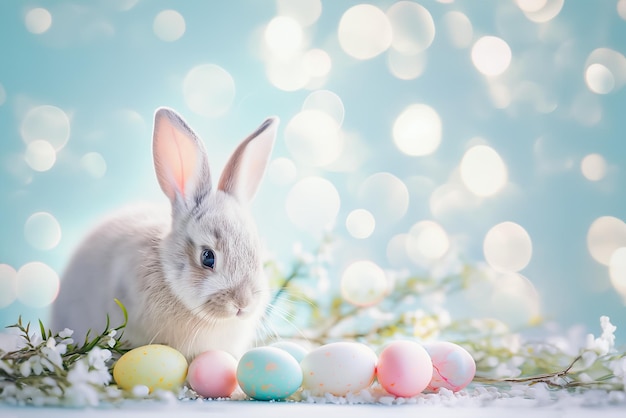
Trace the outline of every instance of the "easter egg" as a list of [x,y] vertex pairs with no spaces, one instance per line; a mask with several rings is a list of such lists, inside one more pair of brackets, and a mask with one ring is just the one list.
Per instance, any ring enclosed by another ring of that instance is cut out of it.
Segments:
[[314,396],[328,393],[338,396],[343,396],[351,392],[355,393],[370,386],[374,379],[377,359],[376,355],[371,348],[363,344],[351,342],[336,342],[319,347],[308,353],[300,363],[303,374],[303,388],[309,390]]
[[285,351],[294,357],[299,364],[308,352],[305,348],[300,345],[293,342],[287,341],[280,341],[270,345],[271,347],[275,347],[281,349]]
[[182,386],[186,378],[188,366],[186,359],[180,352],[168,346],[156,344],[152,344],[133,349],[121,356],[114,366],[113,376],[116,383],[121,389],[131,390],[138,385],[146,386],[151,393],[156,389],[173,390]]
[[436,391],[442,387],[454,391],[459,391],[468,385],[475,376],[476,368],[475,362],[471,355],[465,349],[458,345],[450,342],[434,342],[423,345],[428,352],[433,362],[433,375],[428,387],[429,390]]
[[235,358],[230,354],[226,352],[218,350],[211,350],[202,353],[194,358],[189,367],[187,375],[187,380],[192,389],[201,396],[207,398],[222,398],[229,397],[237,387],[236,369],[238,364]]
[[287,351],[274,347],[259,347],[246,352],[239,361],[236,374],[241,389],[251,398],[264,401],[285,399],[297,391],[302,383],[302,372],[298,363]]
[[377,378],[382,387],[389,393],[401,397],[412,397],[422,392],[428,385],[431,381],[433,370],[433,365],[429,355],[422,345],[412,341],[394,341],[385,346],[380,353],[377,368]]

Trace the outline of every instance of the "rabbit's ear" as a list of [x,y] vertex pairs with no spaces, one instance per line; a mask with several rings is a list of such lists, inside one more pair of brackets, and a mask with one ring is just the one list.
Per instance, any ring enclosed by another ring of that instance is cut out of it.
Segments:
[[199,138],[176,112],[167,108],[158,108],[155,114],[153,137],[153,154],[155,169],[160,186],[175,207],[181,204],[185,207],[198,203],[211,190],[211,183],[209,167],[206,152]]
[[218,185],[218,189],[233,195],[243,202],[250,202],[254,197],[264,173],[272,150],[279,122],[278,118],[272,117],[263,122],[257,130],[242,142],[234,152],[227,163],[221,176]]

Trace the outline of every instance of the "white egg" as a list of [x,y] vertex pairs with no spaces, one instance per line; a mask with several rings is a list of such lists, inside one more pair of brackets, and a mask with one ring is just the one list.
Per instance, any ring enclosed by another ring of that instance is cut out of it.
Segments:
[[328,393],[338,396],[344,396],[349,393],[356,393],[370,386],[374,379],[377,361],[377,357],[373,350],[367,346],[359,343],[349,342],[338,342],[325,345],[315,349],[306,355],[300,364],[303,372],[303,388],[314,395],[320,395]]

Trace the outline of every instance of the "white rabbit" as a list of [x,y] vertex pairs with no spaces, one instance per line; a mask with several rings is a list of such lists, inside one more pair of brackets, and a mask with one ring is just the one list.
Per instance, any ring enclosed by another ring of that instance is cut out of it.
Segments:
[[97,227],[82,243],[72,258],[62,278],[60,292],[52,310],[52,327],[56,330],[67,328],[73,329],[77,338],[83,338],[87,331],[102,332],[105,326],[106,313],[110,315],[112,325],[122,323],[123,317],[113,298],[118,299],[127,307],[129,318],[123,337],[133,346],[151,343],[162,343],[176,348],[189,359],[208,349],[222,349],[238,357],[253,344],[257,327],[269,301],[268,283],[263,273],[259,237],[247,206],[256,192],[270,156],[276,134],[278,118],[269,118],[235,150],[226,165],[216,187],[212,185],[207,155],[201,141],[178,114],[168,108],[159,108],[155,114],[153,141],[154,166],[160,187],[171,202],[171,215],[153,208],[137,207],[118,214]]

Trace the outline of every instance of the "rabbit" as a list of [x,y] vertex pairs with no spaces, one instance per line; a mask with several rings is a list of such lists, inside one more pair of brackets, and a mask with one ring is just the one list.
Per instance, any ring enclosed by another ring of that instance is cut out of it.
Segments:
[[256,332],[269,301],[268,281],[263,272],[258,233],[248,206],[256,193],[271,154],[279,122],[277,117],[269,118],[236,148],[225,166],[216,188],[212,184],[207,154],[200,139],[176,112],[168,108],[160,108],[155,112],[153,138],[153,158],[158,183],[171,204],[171,212],[143,206],[126,209],[106,220],[85,238],[72,257],[62,277],[60,291],[52,309],[52,329],[73,329],[76,338],[84,338],[88,330],[99,333],[105,328],[106,314],[110,315],[112,325],[123,323],[123,314],[113,299],[119,299],[128,311],[128,322],[122,338],[133,347],[153,343],[161,343],[177,349],[189,360],[205,351],[213,349],[223,350],[238,358],[255,343]]

